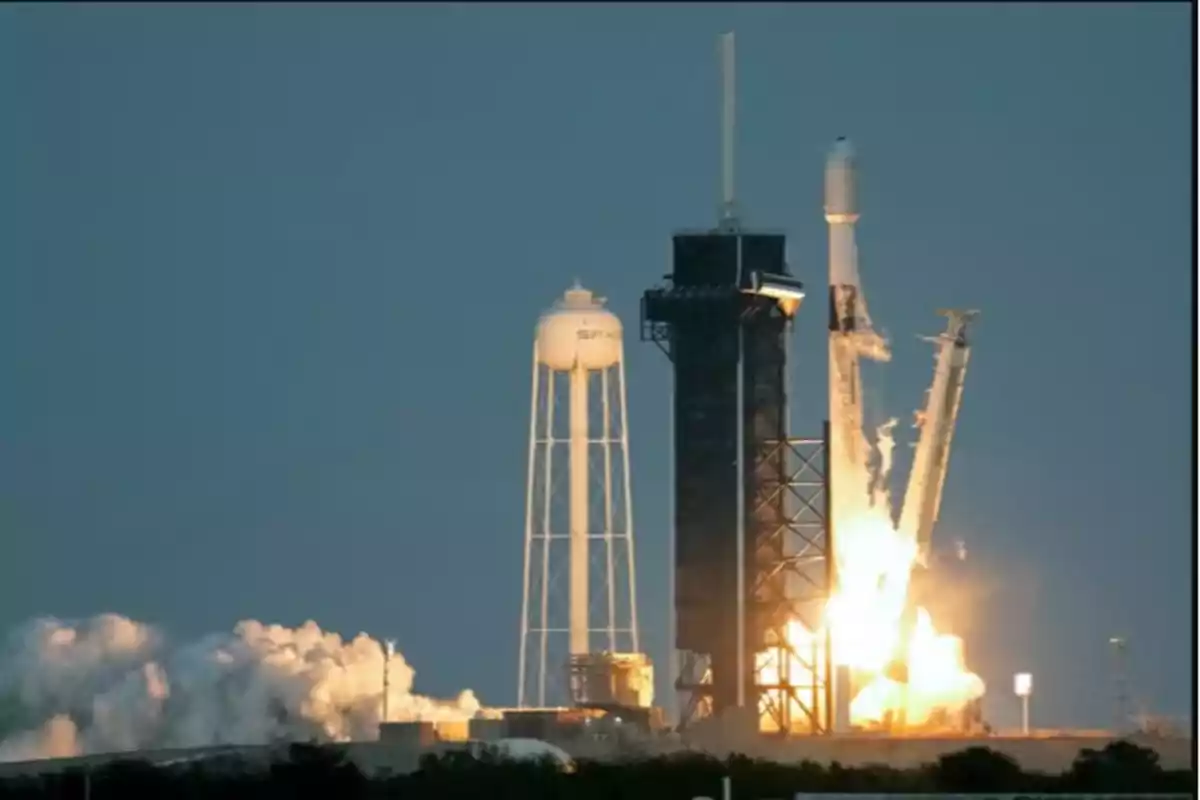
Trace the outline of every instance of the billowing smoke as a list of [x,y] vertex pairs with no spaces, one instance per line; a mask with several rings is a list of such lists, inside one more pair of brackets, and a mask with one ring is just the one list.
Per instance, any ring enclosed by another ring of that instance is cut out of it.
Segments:
[[[249,745],[288,741],[344,741],[376,738],[382,709],[382,680],[385,656],[381,643],[362,633],[347,642],[310,621],[295,629],[252,621],[241,621],[232,632],[176,644],[155,628],[114,614],[105,614],[78,623],[42,618],[13,631],[0,654],[0,762],[101,752],[230,744]],[[398,652],[389,661],[389,717],[392,721],[469,719],[481,713],[480,703],[469,689],[450,702],[412,694],[414,671]]]

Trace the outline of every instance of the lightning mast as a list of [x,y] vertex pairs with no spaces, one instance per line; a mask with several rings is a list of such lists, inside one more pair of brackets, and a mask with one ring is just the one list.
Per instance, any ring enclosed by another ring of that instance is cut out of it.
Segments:
[[928,565],[932,533],[937,521],[948,465],[951,445],[961,401],[970,347],[967,337],[967,326],[980,312],[972,310],[942,310],[938,313],[948,318],[947,330],[937,337],[921,337],[937,346],[934,376],[924,408],[916,413],[916,425],[920,432],[901,513],[900,530],[916,537],[921,563]]

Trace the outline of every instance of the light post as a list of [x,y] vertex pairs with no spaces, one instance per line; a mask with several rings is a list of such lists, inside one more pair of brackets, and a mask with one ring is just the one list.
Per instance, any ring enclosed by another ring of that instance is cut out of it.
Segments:
[[1116,735],[1121,737],[1126,731],[1131,717],[1128,700],[1128,677],[1127,672],[1128,640],[1122,636],[1114,636],[1109,639],[1109,643],[1113,651],[1113,678],[1116,695],[1115,699]]
[[382,711],[382,722],[386,723],[390,721],[389,712],[389,690],[390,662],[395,652],[395,644],[394,640],[386,640],[384,643],[383,686]]
[[1020,698],[1022,710],[1022,735],[1029,736],[1030,732],[1029,723],[1029,704],[1032,691],[1032,675],[1029,673],[1018,673],[1014,675],[1014,692],[1016,696]]

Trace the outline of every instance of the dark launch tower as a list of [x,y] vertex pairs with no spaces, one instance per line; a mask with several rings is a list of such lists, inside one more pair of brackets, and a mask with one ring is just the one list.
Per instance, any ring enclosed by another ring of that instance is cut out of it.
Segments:
[[[663,286],[648,290],[642,298],[641,337],[657,343],[673,362],[672,435],[673,653],[671,662],[681,728],[698,716],[739,713],[742,723],[757,726],[766,715],[780,733],[829,732],[833,703],[828,641],[819,666],[817,641],[795,648],[786,633],[789,621],[801,621],[810,632],[821,628],[821,616],[833,582],[828,515],[828,426],[820,439],[788,438],[787,365],[790,322],[804,297],[801,285],[788,271],[783,234],[747,231],[739,225],[734,196],[734,38],[729,32],[720,39],[722,90],[722,208],[718,230],[676,233],[673,239],[672,271]],[[766,651],[776,658],[775,668],[756,669],[756,654]]]
[[[673,363],[675,646],[680,655],[675,686],[681,697],[680,723],[740,707],[757,717],[769,713],[780,732],[826,732],[831,701],[827,665],[817,665],[815,644],[806,653],[786,652],[782,659],[800,658],[813,677],[804,686],[791,685],[785,675],[766,679],[755,671],[755,654],[771,647],[787,648],[783,630],[790,617],[816,629],[831,580],[827,546],[826,439],[789,440],[787,412],[787,340],[792,318],[803,297],[800,283],[789,275],[783,235],[742,231],[732,222],[717,231],[676,234],[673,239],[673,270],[664,286],[648,290],[642,298],[642,338],[659,344]],[[791,718],[801,709],[803,721]]]

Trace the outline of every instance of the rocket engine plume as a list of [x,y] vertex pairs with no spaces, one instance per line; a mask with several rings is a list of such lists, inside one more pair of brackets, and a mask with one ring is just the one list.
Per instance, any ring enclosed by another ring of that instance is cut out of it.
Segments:
[[[158,629],[115,614],[103,614],[78,623],[44,617],[12,631],[0,655],[0,762],[104,752],[233,744],[249,745],[288,741],[344,741],[376,738],[381,717],[384,651],[379,642],[361,633],[347,642],[310,621],[295,629],[248,620],[238,623],[231,633],[211,635],[191,642],[173,643]],[[414,671],[397,651],[390,658],[389,714],[393,721],[467,719],[481,714],[480,703],[469,689],[448,702],[413,694]]]

